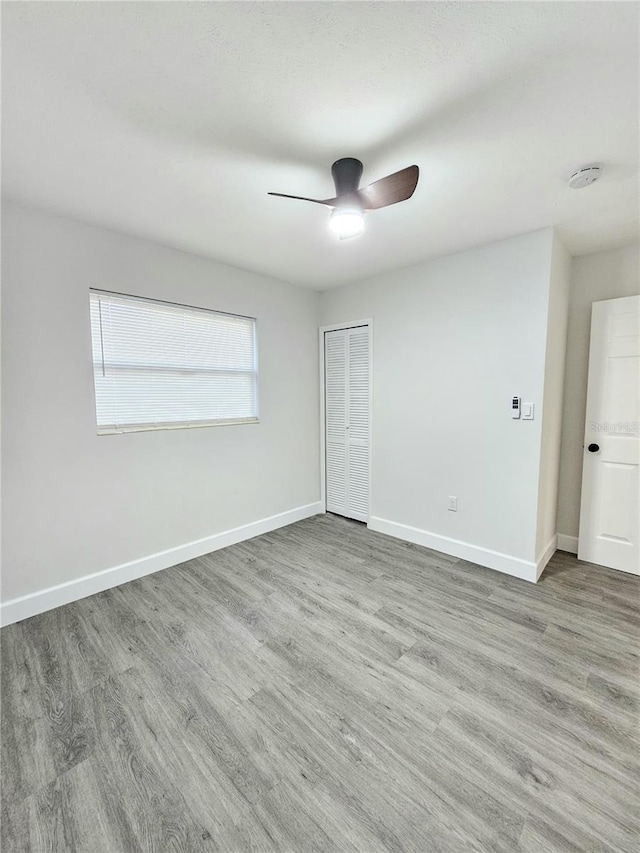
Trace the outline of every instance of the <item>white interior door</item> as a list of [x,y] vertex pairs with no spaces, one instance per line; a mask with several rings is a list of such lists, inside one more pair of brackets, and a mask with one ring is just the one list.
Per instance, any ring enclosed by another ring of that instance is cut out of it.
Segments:
[[578,555],[580,559],[640,575],[640,432],[640,296],[593,302],[591,335]]
[[369,516],[370,405],[370,350],[368,325],[325,332],[325,440],[326,462],[326,506],[328,511],[366,522]]

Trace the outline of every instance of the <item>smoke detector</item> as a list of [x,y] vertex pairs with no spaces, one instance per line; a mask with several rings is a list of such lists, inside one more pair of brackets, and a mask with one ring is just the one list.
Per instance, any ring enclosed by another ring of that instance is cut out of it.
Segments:
[[601,177],[603,169],[601,165],[597,164],[592,164],[583,167],[572,174],[569,180],[569,188],[578,189],[586,187],[597,181]]

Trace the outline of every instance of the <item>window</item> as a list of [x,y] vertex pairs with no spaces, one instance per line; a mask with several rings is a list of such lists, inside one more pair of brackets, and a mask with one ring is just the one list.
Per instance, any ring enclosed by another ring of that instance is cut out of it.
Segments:
[[147,429],[257,422],[257,380],[255,319],[168,303],[92,290],[90,294],[90,305],[96,411],[98,434]]

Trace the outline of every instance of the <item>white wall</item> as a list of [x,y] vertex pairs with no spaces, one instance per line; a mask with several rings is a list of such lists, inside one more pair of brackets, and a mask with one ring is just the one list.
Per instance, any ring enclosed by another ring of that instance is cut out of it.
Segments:
[[[3,600],[11,599],[318,501],[319,469],[317,328],[318,294],[194,256],[8,203],[3,210]],[[97,436],[95,423],[88,295],[90,286],[258,317],[260,424]]]
[[592,302],[640,294],[640,246],[636,244],[621,248],[582,256],[574,258],[572,264],[566,363],[559,492],[558,531],[561,536],[560,546],[576,550],[579,524],[584,431],[588,370],[589,346]]
[[[537,535],[538,489],[552,243],[552,229],[546,229],[322,293],[321,300],[322,325],[373,317],[373,352],[372,525],[454,554],[460,542],[473,546],[468,555],[478,562],[534,579]],[[510,416],[510,398],[515,394],[536,404],[535,421],[513,421]],[[447,495],[459,496],[459,512],[447,512]]]
[[[3,208],[3,601],[34,593],[300,507],[315,508],[320,495],[316,325],[374,317],[373,526],[494,567],[530,578],[542,551],[555,532],[555,505],[568,256],[550,228],[319,294],[184,253],[8,203]],[[90,286],[251,315],[258,317],[261,424],[96,436],[88,304]],[[559,532],[577,536],[591,301],[638,293],[638,246],[576,258],[573,262],[560,465]],[[508,404],[513,393],[537,404],[534,422],[512,421]],[[459,496],[459,513],[447,512],[447,495]]]
[[536,561],[541,560],[547,548],[555,551],[557,527],[559,463],[561,440],[565,361],[570,285],[571,257],[558,237],[554,234],[551,259],[547,322],[547,336],[545,362],[542,433],[540,455],[540,471],[538,505],[538,524],[536,550]]

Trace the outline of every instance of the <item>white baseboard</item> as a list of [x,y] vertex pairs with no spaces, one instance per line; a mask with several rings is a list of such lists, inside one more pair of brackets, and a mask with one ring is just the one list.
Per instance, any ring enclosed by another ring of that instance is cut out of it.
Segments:
[[0,625],[8,625],[152,573],[269,532],[323,512],[324,508],[320,501],[303,506],[191,542],[55,586],[3,602],[0,606]]
[[407,541],[505,573],[534,583],[539,576],[537,563],[525,560],[458,540],[413,527],[377,517],[371,517],[368,525],[370,529]]
[[578,554],[578,537],[558,533],[558,541],[557,546],[559,550],[574,554]]
[[558,541],[558,535],[554,534],[551,538],[548,544],[536,561],[536,580],[539,579],[551,558],[557,549]]

